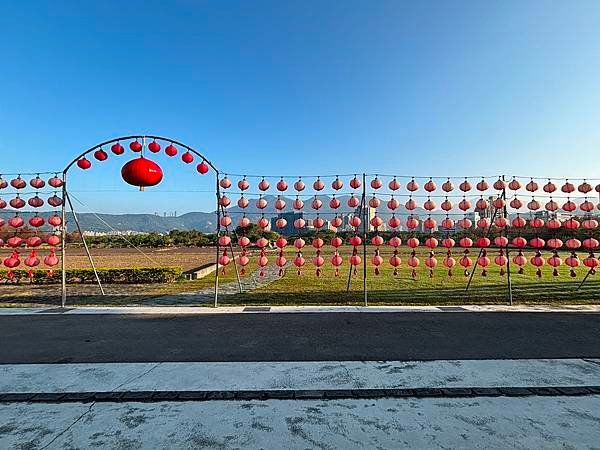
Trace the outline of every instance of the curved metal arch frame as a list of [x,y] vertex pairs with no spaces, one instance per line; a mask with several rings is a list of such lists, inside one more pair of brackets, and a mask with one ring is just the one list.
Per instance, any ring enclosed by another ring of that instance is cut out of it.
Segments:
[[195,149],[179,141],[165,137],[153,135],[132,135],[128,136],[124,136],[108,140],[95,145],[82,153],[75,158],[62,170],[63,176],[67,174],[68,170],[80,159],[90,153],[102,147],[116,142],[134,139],[149,139],[165,141],[177,145],[198,156],[204,160],[218,175],[219,171],[213,163],[204,155]]
[[[216,180],[216,228],[217,237],[221,232],[221,227],[220,223],[221,215],[220,199],[221,195],[219,182],[221,173],[211,161],[204,155],[195,149],[177,140],[155,135],[130,135],[111,139],[97,144],[80,154],[67,165],[62,172],[63,185],[62,187],[63,201],[62,210],[61,255],[62,272],[61,301],[61,306],[65,308],[67,295],[66,290],[65,239],[66,241],[66,213],[65,202],[68,200],[71,204],[67,191],[67,174],[69,170],[79,159],[96,150],[113,143],[135,139],[149,139],[169,142],[183,148],[199,157],[213,170]],[[220,252],[219,240],[217,238],[216,253],[216,261],[217,267],[215,271],[214,298],[214,302],[215,308],[218,304],[219,270],[218,264]],[[236,273],[240,290],[242,292],[239,274],[236,267]],[[235,258],[232,245],[230,245],[235,266]],[[91,265],[95,269],[91,256],[88,251]],[[101,291],[104,294],[97,275],[96,275]]]

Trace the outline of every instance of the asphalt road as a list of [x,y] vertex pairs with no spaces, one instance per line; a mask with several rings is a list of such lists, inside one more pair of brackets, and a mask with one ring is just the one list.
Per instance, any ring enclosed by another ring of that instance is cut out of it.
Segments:
[[429,360],[446,359],[600,358],[600,313],[454,313],[334,313],[170,315],[56,315],[0,316],[0,363],[128,362],[229,361]]

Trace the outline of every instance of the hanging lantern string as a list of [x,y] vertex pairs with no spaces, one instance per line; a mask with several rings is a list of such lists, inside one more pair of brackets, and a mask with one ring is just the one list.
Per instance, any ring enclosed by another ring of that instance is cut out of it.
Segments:
[[417,179],[422,180],[426,179],[443,180],[452,179],[450,180],[469,179],[484,179],[491,180],[504,177],[506,182],[509,182],[511,178],[539,181],[546,181],[551,180],[562,181],[566,180],[575,181],[598,181],[600,178],[590,178],[564,177],[547,177],[535,176],[513,175],[508,176],[500,174],[492,175],[477,175],[461,176],[457,175],[453,176],[437,176],[415,175],[400,175],[376,173],[367,173],[366,176],[376,176],[388,178],[411,179]]
[[297,175],[299,174],[291,175],[280,174],[276,175],[263,175],[243,174],[239,174],[227,172],[222,172],[221,175],[224,176],[236,177],[249,178],[286,178],[290,179],[301,178],[308,178],[306,179],[315,178],[334,178],[353,177],[358,175],[362,175],[362,172],[359,172],[347,174],[336,174],[314,175]]
[[61,174],[62,172],[62,168],[61,170],[53,171],[31,172],[0,172],[0,176],[2,177],[9,176],[25,176],[46,175],[50,175]]
[[39,194],[43,195],[54,194],[58,194],[62,191],[60,189],[48,190],[23,191],[19,190],[11,189],[7,189],[5,190],[0,190],[0,195],[3,194],[13,194],[22,196],[25,195]]
[[91,214],[105,225],[111,230],[116,232],[118,236],[124,240],[124,241],[130,245],[147,259],[153,264],[160,266],[160,264],[134,244],[117,230],[96,213],[90,210],[88,205],[87,205],[80,200],[69,191],[68,196],[76,201],[82,206],[88,209],[87,212]]

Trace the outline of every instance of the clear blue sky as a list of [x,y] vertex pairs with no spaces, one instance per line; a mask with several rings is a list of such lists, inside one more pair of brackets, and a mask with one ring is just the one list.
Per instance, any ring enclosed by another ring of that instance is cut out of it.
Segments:
[[[544,176],[598,177],[600,172],[600,1],[557,1],[269,1],[191,1],[3,2],[0,8],[0,47],[3,63],[0,72],[0,172],[58,169],[77,153],[95,143],[121,134],[150,133],[167,135],[201,149],[224,171],[256,173],[385,172],[426,175],[516,174]],[[93,168],[86,176],[74,175],[71,186],[92,209],[106,211],[210,210],[214,199],[207,193],[182,194],[170,191],[211,188],[181,163],[160,158],[167,177],[159,192],[138,193],[121,182],[118,171],[124,159]],[[89,193],[97,189],[113,189],[125,192]]]

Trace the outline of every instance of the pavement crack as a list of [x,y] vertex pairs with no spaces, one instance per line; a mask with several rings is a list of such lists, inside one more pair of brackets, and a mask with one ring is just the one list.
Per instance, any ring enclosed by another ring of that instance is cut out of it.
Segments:
[[113,389],[111,392],[115,392],[117,391],[124,386],[140,379],[147,375],[163,363],[159,362],[154,364],[154,365],[144,372],[129,379],[125,381],[121,384]]
[[80,421],[88,414],[89,414],[96,403],[97,402],[92,402],[89,406],[87,410],[85,411],[79,416],[68,426],[63,430],[51,439],[47,444],[40,448],[40,450],[43,450],[47,448],[54,443],[57,439],[63,435],[68,431]]

